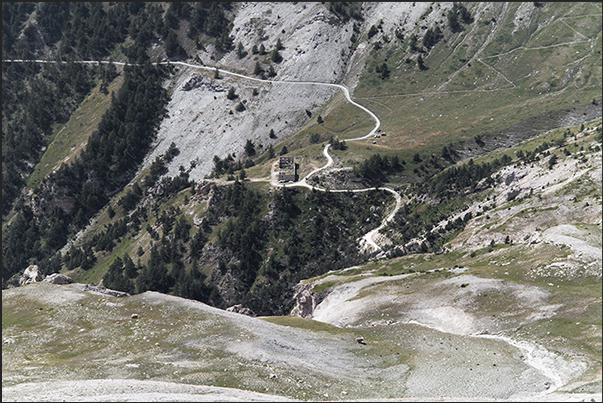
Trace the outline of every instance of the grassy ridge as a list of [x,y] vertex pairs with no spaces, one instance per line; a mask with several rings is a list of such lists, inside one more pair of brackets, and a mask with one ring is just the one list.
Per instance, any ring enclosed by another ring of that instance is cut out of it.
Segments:
[[[601,5],[593,3],[548,3],[545,7],[536,9],[529,26],[516,26],[515,13],[521,3],[510,3],[504,19],[488,24],[487,12],[462,32],[455,34],[445,33],[445,41],[440,41],[424,59],[428,70],[420,71],[414,63],[405,63],[405,59],[414,56],[403,46],[388,44],[378,51],[371,50],[369,68],[364,72],[354,93],[356,100],[374,111],[382,121],[382,128],[389,136],[379,141],[394,149],[438,153],[445,144],[471,139],[477,135],[487,135],[546,112],[566,109],[601,98],[601,13]],[[392,72],[387,80],[380,79],[371,67],[371,62],[377,64],[386,59]],[[350,106],[335,104],[325,119],[325,123],[347,113]],[[333,127],[329,134],[347,137],[346,127]],[[316,124],[306,132],[326,133],[325,129]],[[553,17],[552,23],[544,22]]]

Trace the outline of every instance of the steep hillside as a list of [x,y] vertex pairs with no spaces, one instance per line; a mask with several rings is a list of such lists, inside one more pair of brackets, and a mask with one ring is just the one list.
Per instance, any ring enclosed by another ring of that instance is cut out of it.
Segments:
[[[223,158],[231,153],[241,159],[246,141],[251,140],[257,147],[275,145],[294,134],[315,115],[320,112],[328,100],[340,94],[335,89],[318,85],[291,85],[279,81],[292,81],[326,83],[336,83],[349,78],[347,73],[352,56],[356,63],[363,63],[365,56],[354,56],[351,38],[366,28],[352,19],[345,22],[327,10],[322,3],[246,3],[237,5],[232,30],[233,44],[241,44],[246,56],[240,59],[235,51],[228,53],[214,61],[213,46],[198,52],[195,60],[207,65],[240,72],[253,77],[275,80],[280,83],[268,83],[228,76],[215,81],[213,74],[189,68],[179,70],[176,80],[170,84],[173,88],[172,99],[168,108],[170,117],[165,119],[158,134],[156,150],[147,157],[145,166],[150,165],[155,158],[165,152],[172,141],[182,152],[170,163],[168,175],[176,175],[180,165],[188,168],[193,160],[195,164],[190,174],[192,179],[199,180],[210,174],[214,166],[213,155]],[[411,4],[400,3],[390,11],[403,16],[412,9],[411,18],[418,18],[418,13]],[[279,40],[283,48],[279,50],[282,62],[272,62],[271,55]],[[265,74],[253,74],[257,62],[265,73],[272,67],[276,73],[273,78]],[[265,55],[255,54],[251,51],[254,46],[267,48]],[[226,96],[229,88],[235,88],[237,99],[229,100]],[[245,111],[235,113],[235,106],[240,102],[245,102]],[[427,7],[427,3],[418,3],[417,10]],[[271,129],[275,135],[274,139],[269,136]]]
[[[342,139],[364,135],[374,127],[372,117],[343,98],[342,90],[328,85],[341,82],[349,87],[353,97],[377,113],[384,136],[348,145],[335,153],[335,168],[361,167],[361,163],[376,153],[400,160],[402,169],[386,178],[393,186],[423,183],[449,164],[517,143],[543,130],[590,121],[600,115],[601,64],[600,59],[601,21],[599,4],[509,3],[374,3],[362,5],[342,5],[315,3],[250,3],[193,5],[192,4],[132,6],[121,37],[110,38],[101,52],[123,60],[176,60],[188,57],[186,65],[172,65],[164,84],[170,97],[152,145],[141,144],[140,150],[151,149],[139,167],[137,158],[113,164],[122,182],[139,183],[149,172],[174,178],[185,172],[188,180],[199,181],[216,171],[220,161],[233,160],[232,168],[221,170],[231,176],[244,167],[249,177],[268,178],[277,153],[300,157],[300,173],[307,173],[324,164],[318,145],[332,138]],[[54,51],[44,35],[60,38],[61,29],[48,16],[57,11],[66,19],[87,15],[82,8],[54,10],[51,6],[40,6],[26,19],[29,9],[19,10],[25,22],[22,32],[36,28],[40,41],[16,40],[14,48],[6,47],[5,54],[22,56],[24,46],[34,48],[33,57],[44,57]],[[66,221],[60,231],[72,239],[85,221],[119,191],[110,186],[110,191],[95,195],[100,202],[75,223]],[[68,141],[60,135],[50,139],[44,160],[71,161],[69,152],[58,153],[53,144]],[[71,57],[95,52],[87,45],[69,43],[66,29],[57,46],[72,50]],[[78,216],[68,209],[81,195],[58,195],[63,213]],[[103,24],[113,24],[117,9],[106,6],[92,11],[104,16]],[[33,204],[41,192],[24,189],[19,206]],[[5,271],[7,280],[25,265],[24,257]],[[47,250],[37,260],[47,267],[54,251]],[[167,171],[150,167],[175,146],[163,162]],[[30,185],[37,186],[45,167],[39,166]],[[6,183],[19,182],[8,163]],[[43,186],[62,192],[62,187],[49,183]],[[11,72],[16,63],[2,63]],[[87,33],[95,43],[98,35]],[[46,215],[55,207],[51,202]],[[6,189],[7,196],[16,189]],[[39,19],[43,27],[35,28]]]
[[[157,147],[145,162],[146,167],[174,141],[183,152],[170,163],[169,174],[176,175],[181,164],[186,169],[195,161],[190,177],[200,179],[212,172],[214,154],[223,159],[229,153],[241,158],[247,139],[264,147],[281,143],[307,123],[311,125],[302,134],[305,138],[316,132],[324,139],[357,135],[370,123],[370,117],[341,100],[341,93],[319,85],[291,85],[279,81],[293,81],[347,84],[359,101],[376,112],[389,136],[372,149],[376,152],[396,152],[410,156],[416,152],[438,153],[444,145],[457,149],[462,157],[470,156],[474,136],[482,136],[486,150],[516,143],[542,130],[587,121],[600,115],[600,108],[590,102],[601,97],[600,10],[598,5],[558,4],[474,3],[465,8],[470,18],[453,31],[447,18],[452,5],[437,3],[377,3],[364,5],[362,20],[350,19],[344,22],[320,4],[306,3],[290,4],[257,3],[238,6],[233,21],[233,43],[242,45],[245,56],[241,58],[234,51],[212,61],[212,47],[197,53],[198,61],[206,65],[236,70],[253,77],[255,62],[267,71],[267,65],[274,67],[276,76],[267,78],[280,82],[271,84],[227,76],[215,82],[211,74],[188,69],[181,70],[172,86],[173,97],[169,107],[170,113],[158,135]],[[280,63],[271,62],[270,55],[279,40],[282,45]],[[523,122],[531,122],[522,133],[507,133],[507,129]],[[267,53],[262,56],[249,51],[254,46],[266,45]],[[358,162],[358,153],[354,149],[343,157]],[[234,87],[239,98],[228,100],[226,92]],[[244,112],[234,112],[238,102],[246,102]],[[327,119],[324,125],[316,125],[316,113]],[[430,42],[424,39],[428,31],[439,32]],[[286,142],[290,152],[304,143]],[[348,116],[348,124],[341,125],[342,116]],[[388,76],[378,71],[385,64]],[[270,130],[274,130],[277,138],[269,138]],[[194,79],[202,73],[207,79]],[[424,67],[416,66],[420,57]],[[571,114],[573,107],[583,108]]]
[[[602,167],[601,163],[602,11],[600,3],[438,3],[434,2],[318,3],[3,3],[3,135],[3,400],[177,400],[424,401],[443,400],[544,401],[601,400]],[[46,284],[54,272],[69,276],[76,284]],[[26,284],[25,274],[38,270],[37,284]]]
[[[499,185],[487,191],[462,211],[439,224],[443,228],[461,216],[472,215],[463,229],[436,254],[418,254],[392,259],[379,260],[367,265],[330,272],[318,278],[302,281],[299,286],[294,314],[343,328],[373,329],[375,339],[386,333],[397,334],[404,325],[418,325],[438,331],[445,343],[451,336],[502,341],[515,348],[521,360],[549,379],[540,390],[547,394],[556,391],[569,393],[584,392],[601,393],[601,288],[602,270],[601,241],[601,168],[600,135],[594,144],[592,135],[601,131],[600,122],[595,130],[578,136],[568,146],[578,152],[561,157],[553,166],[546,161],[509,166],[494,174],[502,179]],[[455,361],[449,349],[441,347],[443,363],[437,368],[453,377],[459,376],[461,364]],[[419,379],[431,371],[431,363],[418,354],[413,373]],[[473,350],[470,356],[464,356],[466,365],[484,365],[485,357]],[[444,382],[440,385],[430,385],[430,394],[449,395],[451,386]],[[524,150],[548,138],[545,134],[517,147]],[[463,383],[463,392],[467,391],[467,383]]]
[[[440,254],[415,254],[330,272],[299,284],[295,317],[251,317],[210,307],[200,302],[153,292],[119,298],[101,293],[106,290],[81,284],[57,285],[42,283],[3,290],[3,399],[12,401],[72,399],[124,401],[142,396],[149,401],[242,401],[358,401],[473,401],[598,401],[601,391],[601,121],[577,135],[565,148],[571,152],[549,167],[548,160],[510,166],[492,174],[504,178],[496,188],[484,191],[463,213],[474,211],[474,216]],[[519,145],[515,151],[529,149],[560,134],[556,130]],[[513,188],[522,190],[510,198]]]

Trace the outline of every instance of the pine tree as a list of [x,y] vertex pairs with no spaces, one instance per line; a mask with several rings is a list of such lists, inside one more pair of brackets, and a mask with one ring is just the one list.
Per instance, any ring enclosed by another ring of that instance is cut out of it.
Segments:
[[447,17],[448,23],[452,32],[454,33],[462,31],[463,29],[462,25],[459,23],[457,14],[455,9],[454,8],[450,10],[449,10],[447,14]]
[[261,75],[263,72],[263,70],[259,62],[260,61],[256,61],[253,74],[256,75]]
[[248,139],[245,146],[245,151],[246,155],[250,157],[255,155],[256,153],[255,146],[251,140],[249,139]]
[[429,69],[425,65],[421,54],[420,53],[417,59],[417,64],[419,68],[419,69],[423,71]]
[[171,58],[179,56],[185,56],[186,53],[178,41],[177,35],[174,31],[170,31],[165,41],[165,51],[168,58]]
[[470,13],[465,6],[459,3],[456,4],[459,4],[459,9],[460,15],[462,22],[466,24],[470,24],[474,22],[474,20]]
[[240,59],[244,58],[247,54],[247,52],[245,51],[243,46],[241,42],[238,42],[237,49],[237,55],[239,59]]
[[276,63],[280,63],[283,59],[280,53],[277,49],[274,49],[271,55],[271,60]]
[[131,279],[136,278],[138,274],[138,269],[128,254],[125,254],[123,258],[124,268],[124,272],[127,277]]
[[390,72],[386,63],[384,62],[383,62],[380,69],[380,73],[381,79],[385,79],[389,77]]
[[412,34],[409,41],[409,47],[411,52],[415,52],[419,50],[417,46],[416,47],[418,39],[416,34]]
[[268,77],[275,77],[276,75],[276,73],[272,65],[270,65],[267,73]]
[[233,100],[239,96],[235,93],[235,88],[233,87],[231,87],[228,92],[227,94],[227,98],[230,100]]

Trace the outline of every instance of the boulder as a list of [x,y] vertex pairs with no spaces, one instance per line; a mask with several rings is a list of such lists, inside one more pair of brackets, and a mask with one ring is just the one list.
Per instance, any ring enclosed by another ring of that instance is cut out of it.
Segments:
[[254,317],[256,316],[254,312],[250,309],[246,307],[244,307],[240,304],[236,304],[226,309],[228,312],[232,312]]
[[107,295],[119,298],[123,297],[127,297],[131,296],[129,293],[120,291],[112,290],[107,288],[103,286],[95,286],[88,284],[77,284],[83,291],[91,292],[96,294]]
[[33,283],[42,281],[42,275],[40,272],[38,265],[29,265],[25,270],[19,281],[20,286]]
[[74,282],[73,279],[66,275],[59,273],[53,273],[45,278],[42,282],[47,282],[53,284],[62,285],[69,284]]
[[366,345],[366,342],[365,342],[363,337],[359,337],[355,339],[357,343],[361,344]]
[[520,188],[515,188],[506,194],[506,199],[507,201],[511,201],[513,200],[521,193],[522,189]]

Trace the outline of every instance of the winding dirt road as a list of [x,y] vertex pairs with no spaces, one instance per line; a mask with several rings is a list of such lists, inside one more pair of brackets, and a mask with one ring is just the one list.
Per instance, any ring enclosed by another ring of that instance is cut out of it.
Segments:
[[[348,141],[354,141],[363,140],[369,138],[375,134],[379,128],[381,123],[379,119],[372,111],[352,100],[350,93],[347,87],[339,84],[326,83],[307,81],[295,81],[273,80],[260,79],[240,74],[218,69],[221,73],[245,79],[274,84],[305,85],[318,85],[332,87],[339,89],[343,92],[348,102],[368,113],[375,122],[375,126],[370,132],[365,135],[345,140]],[[333,160],[329,153],[330,144],[327,144],[323,150],[323,154],[328,161],[324,166],[314,169],[303,178],[296,182],[285,184],[278,184],[274,170],[271,175],[270,180],[271,185],[276,187],[280,186],[289,187],[304,187],[325,192],[364,192],[374,190],[376,188],[331,190],[308,184],[307,180],[312,176],[320,172],[325,170],[333,165]],[[400,194],[393,189],[386,187],[380,187],[375,190],[380,190],[387,191],[393,194],[395,198],[395,207],[390,213],[382,222],[380,226],[372,230],[359,239],[361,248],[365,250],[369,248],[373,251],[379,251],[382,249],[374,240],[375,235],[391,221],[401,206],[402,202],[402,198]],[[199,68],[210,71],[215,71],[216,67],[211,67],[195,65],[183,62],[172,62],[172,64],[176,64],[194,68]]]
[[[348,189],[332,190],[323,188],[308,184],[307,180],[312,176],[332,166],[333,160],[329,153],[330,144],[327,144],[323,150],[323,154],[328,161],[324,166],[317,168],[312,171],[299,181],[293,183],[283,184],[278,183],[274,170],[271,175],[269,181],[272,186],[277,187],[304,187],[325,192],[364,192],[374,190],[380,190],[389,192],[393,194],[395,198],[395,207],[390,213],[382,222],[380,226],[372,230],[359,239],[361,249],[365,250],[370,249],[374,252],[383,250],[374,240],[375,235],[388,224],[392,220],[402,204],[402,198],[400,194],[393,189],[385,187],[358,189]],[[375,126],[368,134],[358,137],[350,139],[346,139],[346,141],[357,141],[366,139],[374,135],[377,131],[381,123],[378,117],[370,110],[352,100],[348,88],[339,84],[305,81],[268,80],[249,76],[214,67],[177,61],[171,62],[157,62],[152,64],[159,65],[176,65],[209,71],[218,71],[219,73],[247,80],[273,84],[300,85],[317,85],[337,88],[343,92],[348,102],[368,113],[375,122]],[[69,63],[65,61],[33,60],[12,59],[14,60],[3,60],[3,62],[20,63],[45,63],[54,64],[59,63],[64,64]],[[129,65],[136,65],[123,62],[97,61],[75,61],[72,63],[87,64],[107,64],[111,63],[122,66]],[[253,181],[264,181],[265,179],[250,179]]]

